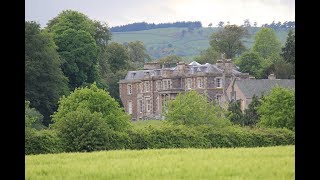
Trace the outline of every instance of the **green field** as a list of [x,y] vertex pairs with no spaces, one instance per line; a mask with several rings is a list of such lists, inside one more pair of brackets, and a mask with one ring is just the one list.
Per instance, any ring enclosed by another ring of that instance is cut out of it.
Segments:
[[196,149],[168,149],[146,150],[124,150],[106,151],[87,153],[69,153],[26,156],[26,179],[255,179],[253,180],[270,179],[275,180],[294,179],[295,169],[294,165],[295,161],[294,157],[295,151],[294,146],[279,146],[275,147],[247,148]]
[[[153,59],[157,59],[169,55],[174,54],[183,57],[184,61],[191,62],[193,59],[193,57],[199,54],[201,50],[206,50],[209,46],[209,38],[213,32],[219,31],[217,27],[207,27],[205,28],[201,28],[188,31],[188,28],[162,28],[147,30],[140,31],[122,32],[112,32],[112,41],[116,42],[121,43],[129,42],[138,40],[143,42],[145,44],[147,51],[153,58]],[[254,34],[260,29],[252,27],[249,31],[251,35],[250,39],[245,39],[245,44],[247,48],[251,48],[253,44],[254,40]],[[288,31],[280,30],[275,33],[283,45],[285,42]],[[182,32],[185,31],[185,33]]]

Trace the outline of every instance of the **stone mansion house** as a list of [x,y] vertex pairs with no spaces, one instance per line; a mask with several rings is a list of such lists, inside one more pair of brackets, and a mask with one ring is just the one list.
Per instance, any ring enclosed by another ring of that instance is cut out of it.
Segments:
[[182,93],[187,91],[194,90],[200,93],[207,95],[209,100],[221,103],[222,100],[226,102],[226,90],[232,81],[233,80],[249,79],[249,74],[239,72],[234,64],[228,59],[224,59],[218,60],[216,64],[200,64],[194,61],[189,64],[187,64],[180,62],[174,67],[166,67],[156,62],[145,63],[144,70],[133,71],[129,71],[124,79],[119,81],[119,85],[120,97],[126,112],[131,115],[132,120],[147,119],[161,119],[162,108],[168,99],[174,99],[178,93]]

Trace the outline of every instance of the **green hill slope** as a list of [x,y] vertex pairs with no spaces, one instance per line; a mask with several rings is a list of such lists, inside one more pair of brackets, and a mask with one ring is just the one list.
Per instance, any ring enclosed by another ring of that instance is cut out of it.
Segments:
[[[201,50],[204,50],[209,47],[209,37],[220,28],[214,27],[209,27],[205,28],[201,28],[192,30],[188,30],[188,28],[161,28],[141,31],[123,32],[112,32],[112,41],[120,43],[124,43],[138,40],[143,42],[145,45],[148,53],[155,59],[156,59],[170,55],[174,55],[181,56],[188,61],[191,61],[193,57],[199,54]],[[250,28],[249,31],[252,36],[248,39],[244,39],[247,48],[251,48],[253,44],[254,40],[254,34],[261,28]],[[284,30],[279,30],[275,32],[280,40],[284,45],[288,31]]]

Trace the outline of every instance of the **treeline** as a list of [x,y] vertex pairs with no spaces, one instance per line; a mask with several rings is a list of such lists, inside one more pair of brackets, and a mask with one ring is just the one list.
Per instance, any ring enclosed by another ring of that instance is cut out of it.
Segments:
[[184,22],[186,21],[180,21],[182,22],[167,23],[163,23],[157,24],[153,23],[139,22],[125,25],[117,26],[110,28],[110,31],[113,32],[120,32],[137,31],[146,30],[160,28],[179,27],[184,27],[192,29],[196,28],[200,28],[202,27],[202,23],[199,21],[190,21]]
[[280,22],[280,21],[276,23],[275,22],[274,20],[271,24],[267,24],[267,23],[262,25],[261,27],[270,28],[271,28],[275,30],[280,29],[294,29],[295,27],[295,21],[286,21],[283,23]]

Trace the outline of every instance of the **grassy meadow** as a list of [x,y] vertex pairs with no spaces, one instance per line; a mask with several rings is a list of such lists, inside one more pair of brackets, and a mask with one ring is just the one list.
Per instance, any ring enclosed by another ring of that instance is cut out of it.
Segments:
[[[176,54],[174,55],[180,56],[187,62],[191,62],[195,56],[199,54],[201,50],[206,50],[209,46],[209,38],[212,34],[220,29],[216,27],[205,27],[189,31],[188,32],[188,28],[182,28],[172,27],[170,28],[162,28],[147,30],[140,31],[122,32],[112,32],[112,41],[116,42],[121,43],[129,42],[138,40],[143,42],[146,48],[148,53],[155,59],[161,58],[171,54]],[[247,48],[251,48],[253,46],[254,38],[255,33],[260,29],[253,27],[249,29],[250,38],[244,39],[244,43]],[[277,30],[276,34],[280,41],[284,44],[287,37],[288,31],[282,30]]]
[[295,170],[294,167],[295,162],[294,157],[295,151],[294,146],[277,146],[275,147],[243,148],[192,149],[159,149],[137,150],[123,150],[105,151],[86,153],[67,153],[39,155],[29,155],[25,157],[26,159],[26,179],[247,179],[271,179],[275,180],[280,179],[294,179]]

